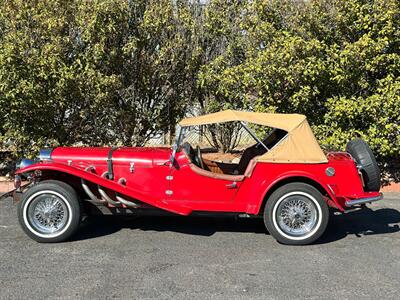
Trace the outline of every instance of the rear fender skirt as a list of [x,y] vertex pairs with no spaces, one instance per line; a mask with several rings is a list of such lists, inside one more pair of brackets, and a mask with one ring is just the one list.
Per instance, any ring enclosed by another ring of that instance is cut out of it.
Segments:
[[21,174],[38,170],[51,170],[72,175],[111,190],[120,194],[140,201],[150,205],[176,214],[184,215],[188,215],[193,211],[190,208],[170,202],[166,199],[159,199],[150,194],[139,191],[120,184],[117,182],[106,179],[93,173],[62,164],[56,163],[38,163],[19,170],[15,174]]
[[[344,211],[344,208],[340,204],[337,199],[331,188],[317,179],[316,177],[311,174],[304,172],[292,172],[288,173],[285,173],[267,186],[267,187],[262,194],[262,198],[261,198],[259,203],[263,203],[264,199],[268,192],[283,181],[287,181],[291,179],[291,178],[295,179],[293,181],[297,180],[294,178],[303,178],[307,180],[312,181],[322,187],[330,198],[327,202],[332,201],[333,203],[339,210]],[[261,208],[261,205],[258,207]]]

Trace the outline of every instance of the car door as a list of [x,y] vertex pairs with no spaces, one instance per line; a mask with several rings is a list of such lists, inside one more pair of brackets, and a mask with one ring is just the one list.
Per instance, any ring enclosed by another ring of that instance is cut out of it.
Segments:
[[244,176],[225,176],[226,178],[222,179],[213,177],[213,173],[203,170],[203,174],[199,174],[193,170],[187,157],[182,153],[177,153],[174,165],[170,170],[169,190],[167,191],[170,195],[170,201],[178,201],[191,207],[196,210],[217,210],[232,203],[236,194],[242,183],[242,181],[234,180]]

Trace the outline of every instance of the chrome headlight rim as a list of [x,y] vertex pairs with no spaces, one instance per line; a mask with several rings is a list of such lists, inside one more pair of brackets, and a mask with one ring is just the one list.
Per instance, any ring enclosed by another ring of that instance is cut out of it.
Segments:
[[36,163],[35,160],[30,159],[26,158],[24,158],[20,160],[16,165],[16,170],[23,169],[27,167]]
[[51,156],[53,151],[53,148],[47,148],[45,149],[41,149],[39,152],[39,154],[37,158],[40,161],[46,161],[51,160]]

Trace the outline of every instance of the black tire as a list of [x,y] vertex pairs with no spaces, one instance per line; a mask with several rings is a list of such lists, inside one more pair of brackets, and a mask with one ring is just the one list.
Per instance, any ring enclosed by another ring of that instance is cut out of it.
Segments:
[[[306,245],[315,242],[324,232],[327,226],[329,219],[329,209],[320,192],[312,186],[304,183],[290,183],[281,187],[274,191],[266,203],[263,217],[266,228],[269,232],[278,242],[289,245]],[[311,212],[312,210],[314,218],[310,217],[315,223],[308,232],[301,234],[288,233],[280,223],[284,222],[282,216],[279,212],[282,206],[283,206],[282,210],[285,209],[285,203],[290,203],[290,201],[297,201],[299,200],[308,204],[304,206]]]
[[380,170],[376,161],[375,157],[367,143],[361,139],[357,138],[349,142],[346,147],[346,151],[353,157],[357,164],[362,167],[361,172],[362,172],[365,186],[364,187],[365,191],[380,191]]
[[[63,182],[54,180],[47,180],[39,183],[28,190],[24,195],[18,205],[18,217],[20,225],[26,234],[35,241],[43,243],[49,243],[62,242],[67,240],[75,233],[79,226],[81,219],[81,208],[79,199],[75,190],[67,184]],[[50,217],[54,218],[55,213],[62,221],[60,227],[54,226],[54,222],[52,223],[55,228],[55,232],[50,232],[49,226],[46,226]],[[38,206],[43,207],[43,205],[51,209],[43,213],[43,209],[39,214],[36,209]],[[54,213],[54,205],[60,209]],[[31,214],[33,210],[34,216]]]

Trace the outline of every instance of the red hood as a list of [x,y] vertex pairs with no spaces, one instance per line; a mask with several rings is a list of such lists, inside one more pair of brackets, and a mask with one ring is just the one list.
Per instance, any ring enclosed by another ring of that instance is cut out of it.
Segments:
[[[74,165],[91,165],[106,164],[109,154],[112,149],[111,147],[58,147],[53,150],[51,154],[51,160],[58,163],[64,163],[66,164],[71,163]],[[122,147],[120,148],[115,148],[112,152],[112,158],[114,163],[128,163],[133,162],[138,166],[142,165],[151,166],[159,161],[159,160],[164,161],[168,160],[171,154],[171,148],[151,147]]]

